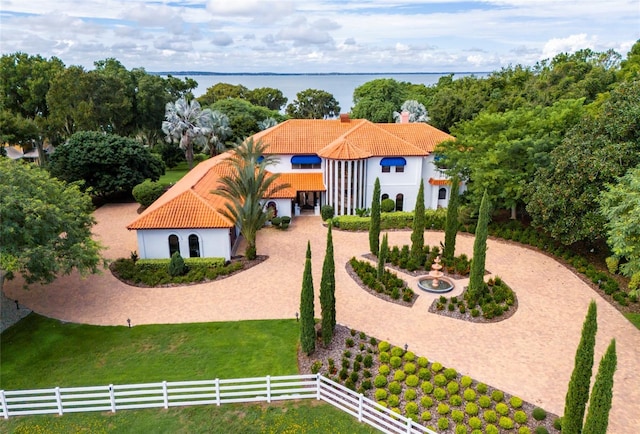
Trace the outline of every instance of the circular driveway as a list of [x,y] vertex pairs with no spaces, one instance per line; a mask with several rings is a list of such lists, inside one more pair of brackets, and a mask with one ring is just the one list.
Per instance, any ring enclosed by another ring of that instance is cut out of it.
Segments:
[[[517,312],[505,321],[489,324],[469,323],[429,313],[428,309],[435,296],[418,291],[421,295],[411,308],[383,301],[362,290],[346,273],[345,264],[352,257],[368,253],[368,234],[333,231],[335,249],[337,322],[400,346],[408,343],[410,350],[526,400],[557,414],[562,414],[565,396],[583,323],[590,299],[598,304],[598,327],[594,373],[610,339],[616,338],[618,359],[609,432],[624,434],[636,432],[640,426],[640,332],[614,308],[567,268],[546,255],[511,243],[489,240],[486,267],[491,274],[501,276],[516,292],[519,304]],[[266,261],[246,271],[219,281],[182,287],[160,288],[133,288],[114,278],[109,271],[83,278],[76,274],[64,276],[47,286],[33,285],[25,292],[19,280],[4,283],[5,294],[40,314],[65,321],[101,325],[125,325],[128,317],[133,325],[259,319],[294,318],[298,309],[307,240],[311,242],[317,315],[321,311],[318,298],[322,263],[326,246],[326,231],[319,217],[303,216],[295,219],[287,232],[269,228],[258,232],[258,253],[270,256]],[[111,204],[97,209],[95,233],[108,248],[104,255],[109,258],[127,257],[137,248],[135,232],[128,232],[125,227],[136,215],[137,204]],[[458,235],[455,254],[472,255],[473,236]],[[410,231],[389,232],[389,245],[410,244]],[[443,239],[442,232],[425,232],[425,244],[438,245]],[[457,287],[449,296],[459,294],[466,281],[457,281]],[[415,286],[416,279],[407,278]]]

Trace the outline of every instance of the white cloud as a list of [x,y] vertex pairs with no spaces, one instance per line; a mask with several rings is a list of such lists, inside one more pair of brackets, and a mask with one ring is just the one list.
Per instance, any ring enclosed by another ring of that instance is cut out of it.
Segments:
[[553,58],[557,54],[566,52],[572,53],[581,49],[589,48],[592,49],[596,46],[597,38],[594,36],[588,37],[586,33],[580,33],[582,34],[571,35],[564,38],[552,38],[543,47],[541,59]]

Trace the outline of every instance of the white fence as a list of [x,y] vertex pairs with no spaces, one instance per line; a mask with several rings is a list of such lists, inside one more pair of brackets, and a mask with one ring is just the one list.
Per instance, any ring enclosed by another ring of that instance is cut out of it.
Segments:
[[46,414],[61,414],[77,412],[106,411],[116,412],[117,410],[151,408],[165,408],[181,406],[222,404],[229,403],[269,402],[281,400],[315,399],[324,401],[385,433],[436,433],[409,419],[395,413],[371,400],[329,379],[318,375],[304,375],[194,381],[149,383],[143,384],[64,388],[9,391],[0,390],[0,416],[7,419],[11,416]]

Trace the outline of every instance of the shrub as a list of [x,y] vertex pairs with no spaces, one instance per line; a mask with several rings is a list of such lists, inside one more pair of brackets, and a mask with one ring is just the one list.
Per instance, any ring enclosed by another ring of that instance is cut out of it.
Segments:
[[546,411],[544,409],[537,407],[533,410],[532,414],[533,418],[538,421],[541,421],[545,419],[547,415]]
[[563,418],[561,417],[557,417],[553,422],[553,427],[558,430],[561,430],[562,428],[562,424]]
[[477,392],[483,394],[487,393],[488,389],[488,386],[484,383],[478,383],[477,387],[476,388]]
[[504,416],[506,416],[509,412],[509,407],[504,403],[498,403],[495,407],[496,412],[501,415]]
[[448,391],[451,395],[456,394],[459,390],[459,384],[455,381],[450,381],[447,385],[447,389]]
[[451,417],[454,422],[459,423],[463,421],[465,416],[464,417],[464,412],[463,412],[459,410],[453,410],[451,413]]
[[417,362],[418,366],[422,368],[426,368],[428,365],[428,359],[425,357],[418,357]]
[[349,346],[350,348],[354,346],[354,340],[351,338],[347,338],[345,341],[345,342],[348,348]]
[[530,429],[526,426],[525,426],[518,428],[518,434],[531,434],[531,433]]
[[548,430],[544,426],[540,426],[536,428],[535,433],[536,434],[549,434]]
[[388,393],[386,389],[378,388],[380,389],[376,389],[374,396],[376,401],[383,401],[387,399]]
[[433,400],[431,397],[427,396],[423,396],[420,401],[421,405],[425,408],[428,408],[432,406],[433,404]]
[[317,374],[320,370],[322,366],[322,362],[318,360],[317,360],[312,364],[311,368],[311,372],[314,374]]
[[450,411],[450,406],[445,403],[439,403],[437,407],[437,410],[438,414],[443,415],[445,415],[449,413]]
[[148,180],[145,181],[135,186],[132,191],[132,194],[137,203],[146,208],[152,204],[156,200],[164,193],[164,187],[162,184]]
[[395,209],[395,204],[394,200],[393,200],[389,198],[382,200],[380,205],[381,207],[381,211],[386,213],[393,212]]
[[478,414],[479,410],[479,409],[478,405],[472,402],[468,402],[465,406],[465,411],[468,415],[472,416],[476,416]]
[[496,412],[492,410],[485,410],[483,414],[484,419],[489,423],[494,423],[498,420]]
[[468,425],[473,429],[480,429],[482,426],[483,425],[481,419],[480,419],[477,417],[470,417],[468,421]]
[[444,400],[447,396],[447,393],[445,389],[438,387],[439,388],[435,388],[433,392],[434,398],[439,401],[440,401]]
[[437,374],[434,378],[434,383],[438,386],[443,386],[447,384],[447,380],[445,376],[441,374]]
[[172,277],[181,276],[185,274],[186,270],[184,261],[179,252],[175,251],[171,258],[168,269],[169,273]]
[[498,390],[494,390],[491,394],[491,398],[496,402],[500,402],[503,401],[504,397],[504,393],[503,392]]
[[432,418],[431,412],[427,411],[423,411],[421,415],[421,419],[424,421],[430,421]]
[[519,408],[521,408],[523,404],[523,400],[521,398],[514,396],[510,398],[509,402],[512,407],[516,409]]
[[499,430],[498,429],[495,425],[491,424],[488,424],[485,428],[485,434],[499,434]]
[[448,379],[446,380],[452,380],[457,377],[457,372],[455,369],[451,368],[448,368],[443,371],[444,376]]
[[468,388],[464,390],[463,396],[466,401],[475,401],[477,397],[477,396],[476,392],[472,389],[470,388]]
[[402,365],[402,360],[401,358],[396,356],[392,356],[389,361],[389,362],[391,366],[392,367],[397,369],[398,368]]
[[411,387],[415,387],[419,384],[419,380],[418,376],[414,375],[408,375],[405,381],[406,385]]
[[399,404],[400,400],[398,395],[394,394],[390,394],[387,399],[387,402],[390,407],[397,407]]
[[389,392],[393,394],[398,395],[400,394],[402,390],[402,386],[397,381],[393,381],[389,383],[388,388]]
[[369,354],[368,354],[364,357],[363,362],[363,364],[365,368],[371,368],[373,365],[373,357]]
[[401,370],[396,370],[394,374],[394,380],[400,382],[404,381],[406,377],[406,374]]
[[377,375],[374,380],[374,386],[377,388],[381,388],[386,386],[387,384],[387,380],[386,376],[381,375]]
[[380,351],[379,358],[380,362],[384,363],[388,363],[390,359],[390,356],[388,352],[384,351],[382,351],[381,353]]
[[514,419],[518,424],[522,424],[526,423],[528,419],[527,415],[524,411],[520,410],[519,410],[514,413]]
[[350,376],[348,377],[350,378],[352,382],[356,383],[359,379],[359,374],[356,372],[351,372]]
[[390,369],[388,365],[384,364],[379,366],[379,374],[387,376],[390,372]]
[[457,425],[456,424],[455,433],[456,434],[467,434],[468,432],[467,428],[465,425],[461,424]]
[[446,430],[449,426],[449,421],[446,417],[442,417],[438,419],[438,428],[441,430]]
[[431,368],[433,372],[438,372],[442,370],[443,368],[442,364],[438,362],[433,362]]
[[361,384],[362,389],[366,391],[366,390],[370,390],[372,387],[371,381],[367,379],[365,380],[363,380]]
[[421,385],[421,387],[422,391],[426,394],[429,394],[433,392],[434,388],[433,384],[428,381],[424,381]]
[[415,389],[407,389],[404,394],[404,397],[406,401],[412,401],[416,399],[417,395],[417,393]]
[[323,205],[320,211],[322,220],[325,221],[334,217],[334,208],[330,205]]
[[461,395],[451,395],[449,399],[449,403],[454,406],[460,406],[462,403],[462,398],[459,396]]
[[418,410],[418,405],[414,402],[408,402],[405,406],[405,412],[408,414],[417,414]]
[[467,388],[471,385],[473,381],[471,377],[467,376],[463,376],[460,381],[461,386],[465,388]]
[[416,366],[414,363],[408,362],[406,364],[405,362],[404,369],[403,367],[405,373],[408,374],[414,374],[416,371]]
[[422,380],[430,380],[431,378],[431,371],[427,368],[420,368],[418,372],[418,377]]
[[487,408],[491,406],[491,401],[490,397],[486,395],[482,395],[478,400],[478,405],[483,408]]
[[394,357],[402,357],[404,353],[404,350],[400,347],[393,347],[391,350],[391,356]]

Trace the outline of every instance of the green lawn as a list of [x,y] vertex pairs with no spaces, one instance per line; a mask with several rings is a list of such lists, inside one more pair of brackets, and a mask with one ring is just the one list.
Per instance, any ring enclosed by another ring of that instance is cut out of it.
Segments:
[[167,168],[164,175],[161,176],[158,182],[164,185],[175,184],[179,180],[189,171],[187,162],[185,161],[180,163],[175,167],[171,169]]
[[[295,320],[254,321],[169,325],[100,327],[65,323],[32,314],[0,335],[0,388],[6,390],[97,385],[223,378],[258,377],[268,375],[290,375],[298,372],[296,354],[299,329]],[[16,417],[0,422],[0,431],[16,433],[50,433],[71,432],[112,433],[149,432],[158,433],[239,432],[371,433],[377,431],[357,423],[356,419],[326,404],[311,400],[276,404],[202,406],[164,409],[126,410],[115,413],[66,414],[62,417],[50,416]]]
[[640,329],[640,313],[625,313],[624,315],[636,328]]

